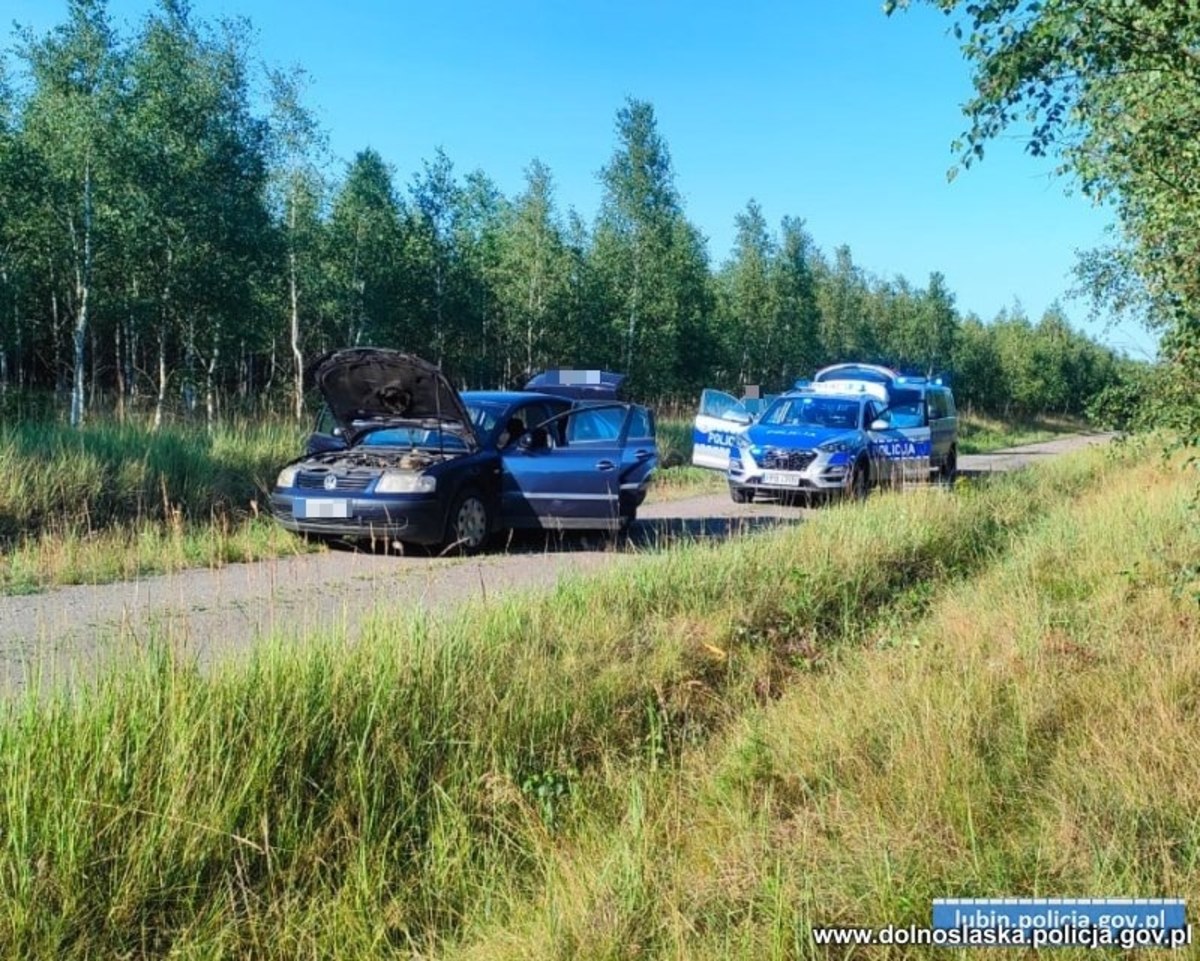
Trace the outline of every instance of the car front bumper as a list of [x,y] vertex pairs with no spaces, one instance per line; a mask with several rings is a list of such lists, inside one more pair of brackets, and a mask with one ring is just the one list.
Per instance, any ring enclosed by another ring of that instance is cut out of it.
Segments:
[[[444,507],[436,495],[358,498],[335,498],[276,492],[270,498],[271,513],[284,528],[294,532],[347,537],[353,539],[386,538],[427,545],[438,544],[446,538],[446,519]],[[322,511],[338,516],[308,516]]]
[[848,486],[854,463],[853,456],[847,452],[828,453],[817,450],[811,462],[801,469],[791,469],[760,466],[751,458],[742,456],[736,449],[730,460],[727,476],[730,488],[776,494],[807,492],[833,492],[845,490]]

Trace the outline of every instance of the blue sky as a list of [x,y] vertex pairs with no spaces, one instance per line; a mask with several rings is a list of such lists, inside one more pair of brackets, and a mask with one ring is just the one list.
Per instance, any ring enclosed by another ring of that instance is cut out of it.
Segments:
[[[313,79],[308,98],[325,128],[339,165],[369,145],[393,165],[401,189],[440,145],[461,174],[481,168],[509,195],[519,192],[528,161],[539,157],[554,173],[560,209],[574,207],[590,223],[601,201],[597,173],[615,149],[614,114],[628,95],[653,102],[688,216],[707,236],[714,266],[729,257],[735,215],[754,197],[774,225],[785,215],[801,216],[822,251],[847,243],[858,265],[878,276],[902,275],[922,287],[934,269],[943,272],[960,308],[988,319],[1017,302],[1035,319],[1058,298],[1074,323],[1138,357],[1153,353],[1153,338],[1139,327],[1088,324],[1086,304],[1066,298],[1076,251],[1103,244],[1112,218],[1052,176],[1052,163],[1027,156],[1016,138],[992,144],[985,161],[947,182],[951,142],[965,127],[959,106],[970,94],[969,73],[943,15],[923,6],[888,19],[877,0],[742,1],[536,0],[411,2],[398,0],[191,0],[196,19],[246,15],[257,31],[257,54],[274,66],[301,64]],[[6,19],[44,31],[65,17],[66,3],[55,0],[6,0]],[[109,0],[114,21],[132,27],[151,6],[150,0]]]

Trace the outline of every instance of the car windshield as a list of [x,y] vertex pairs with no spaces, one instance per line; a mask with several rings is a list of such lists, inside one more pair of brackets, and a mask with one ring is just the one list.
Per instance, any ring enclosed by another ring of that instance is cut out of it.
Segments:
[[816,396],[780,398],[763,414],[760,423],[782,426],[812,426],[816,427],[854,429],[858,427],[859,419],[860,401]]
[[909,390],[898,390],[891,393],[890,402],[884,416],[892,428],[915,428],[924,426],[925,402],[920,392]]
[[482,438],[487,437],[495,427],[508,408],[509,404],[493,401],[470,401],[465,404],[477,435]]
[[447,429],[431,429],[415,426],[382,426],[365,433],[359,440],[357,446],[372,446],[397,447],[407,449],[466,450],[468,446],[462,435]]

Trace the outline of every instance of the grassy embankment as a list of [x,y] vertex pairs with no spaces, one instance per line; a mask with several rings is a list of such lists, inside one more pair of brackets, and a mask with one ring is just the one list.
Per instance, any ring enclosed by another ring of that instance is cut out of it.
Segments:
[[1200,895],[1200,781],[1194,761],[1200,685],[1200,618],[1186,566],[1200,553],[1200,530],[1188,513],[1185,477],[1157,460],[1092,451],[950,496],[932,490],[831,509],[801,527],[645,557],[592,580],[569,581],[547,597],[513,598],[420,623],[384,612],[356,646],[333,636],[298,649],[289,639],[208,680],[164,663],[127,667],[87,697],[15,704],[0,724],[0,953],[30,957],[171,956],[577,958],[810,957],[812,923],[925,923],[934,895]]
[[1040,417],[1030,421],[1011,421],[974,413],[965,413],[960,416],[959,453],[971,455],[1050,440],[1059,435],[1086,431],[1090,429],[1085,421],[1072,418],[1054,416]]
[[[275,526],[265,514],[264,496],[280,466],[300,450],[304,432],[285,420],[228,423],[210,435],[201,428],[170,427],[156,433],[141,426],[96,422],[78,433],[50,420],[0,426],[0,593],[24,593],[62,584],[101,583],[150,574],[300,553],[316,549]],[[719,473],[691,467],[691,421],[683,418],[663,418],[658,429],[663,462],[677,465],[658,471],[650,502],[725,491],[725,482]],[[995,447],[1044,435],[994,421],[966,420],[963,443]]]

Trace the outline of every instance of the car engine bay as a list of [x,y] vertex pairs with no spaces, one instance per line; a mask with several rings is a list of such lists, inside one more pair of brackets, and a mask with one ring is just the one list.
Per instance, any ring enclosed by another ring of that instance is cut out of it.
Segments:
[[416,450],[404,450],[390,451],[377,448],[369,450],[362,449],[328,452],[310,457],[302,464],[305,469],[318,469],[325,467],[332,469],[369,469],[378,470],[393,469],[419,471],[435,464],[461,456],[460,452],[443,454],[434,451]]

